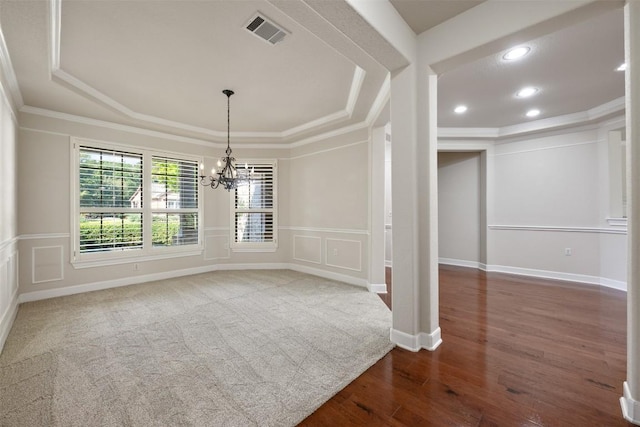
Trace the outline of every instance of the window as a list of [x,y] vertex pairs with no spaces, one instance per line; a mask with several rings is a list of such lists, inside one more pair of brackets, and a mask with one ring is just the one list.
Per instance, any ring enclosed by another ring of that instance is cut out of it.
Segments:
[[[142,155],[129,152],[80,147],[79,158],[79,253],[86,253],[138,249],[142,248],[143,242],[142,211],[140,207],[142,182]],[[131,200],[136,200],[135,205]]]
[[200,233],[198,183],[198,159],[152,152],[107,144],[94,145],[84,141],[75,140],[73,146],[78,165],[74,172],[74,241],[73,262],[94,261],[116,258],[154,256],[161,253],[182,252],[186,250],[199,250]]
[[196,162],[153,156],[152,161],[151,207],[152,215],[152,242],[154,247],[163,246],[198,244],[198,166]]
[[277,246],[277,221],[276,208],[277,204],[276,193],[276,161],[252,161],[245,164],[251,171],[248,184],[239,186],[234,192],[233,202],[231,206],[231,211],[233,226],[231,232],[232,247],[236,250],[275,250]]

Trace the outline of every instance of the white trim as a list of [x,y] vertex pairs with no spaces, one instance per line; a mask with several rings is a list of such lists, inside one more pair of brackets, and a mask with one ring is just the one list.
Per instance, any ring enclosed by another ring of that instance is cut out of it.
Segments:
[[391,342],[404,349],[414,352],[424,349],[431,351],[433,351],[442,343],[440,326],[436,330],[430,333],[421,332],[417,335],[411,335],[401,331],[391,328],[390,333],[390,338]]
[[464,139],[470,138],[485,139],[498,139],[500,136],[500,128],[450,128],[438,127],[437,134],[438,139],[451,139],[455,138]]
[[563,226],[541,226],[519,225],[488,225],[488,228],[492,230],[528,231],[564,232],[590,233],[603,234],[621,234],[626,235],[627,233],[626,229],[619,229],[596,227],[585,227]]
[[122,257],[116,257],[107,259],[86,261],[75,261],[70,264],[75,268],[73,269],[81,269],[99,267],[116,265],[136,263],[168,259],[194,256],[198,256],[202,254],[205,248],[198,248],[200,249],[178,252],[173,252],[161,254],[138,256],[132,253],[122,252]]
[[317,276],[365,288],[369,287],[367,281],[363,279],[290,263],[248,263],[244,264],[221,264],[184,269],[118,279],[96,282],[53,289],[43,290],[23,293],[18,296],[18,302],[22,303],[70,295],[137,284],[148,282],[216,271],[241,270],[254,270],[287,269]]
[[[224,148],[227,144],[218,143],[195,138],[176,135],[163,132],[146,129],[134,126],[120,124],[61,112],[35,107],[25,105],[18,110],[24,113],[61,120],[92,126],[105,128],[117,131],[121,131],[175,141],[216,148]],[[60,135],[72,136],[72,135],[40,129],[21,127],[21,129]]]
[[328,233],[350,234],[365,235],[369,235],[369,230],[349,229],[341,229],[325,228],[311,227],[289,226],[280,226],[279,228],[280,230],[303,231],[309,232]]
[[438,261],[439,264],[466,267],[471,268],[482,269],[483,264],[477,261],[462,260],[456,259],[446,258],[440,257]]
[[383,294],[387,294],[387,285],[385,284],[376,284],[368,283],[367,288],[370,292],[374,293]]
[[624,281],[620,281],[612,279],[601,277],[600,278],[600,285],[609,288],[611,288],[627,292],[627,283]]
[[0,251],[4,251],[7,248],[16,243],[19,239],[19,237],[14,237],[12,238],[4,240],[6,241],[0,242]]
[[306,138],[293,143],[284,144],[282,148],[296,148],[317,142],[346,134],[367,128],[371,125],[365,121],[356,123],[340,128],[331,131]]
[[627,222],[628,224],[627,218],[617,218],[607,217],[606,219],[607,223],[611,226],[618,227],[627,227]]
[[392,267],[392,260],[385,260],[385,267]]
[[17,314],[18,308],[18,291],[17,286],[12,294],[11,299],[9,305],[5,311],[0,318],[0,353],[1,353],[14,321]]
[[296,156],[292,156],[282,160],[294,160],[298,159],[312,156],[324,153],[351,147],[354,146],[367,143],[368,145],[369,141],[367,140],[359,141],[331,148],[330,148]]
[[2,31],[0,29],[0,67],[5,80],[8,86],[8,93],[6,92],[3,84],[0,84],[0,86],[9,104],[10,110],[12,114],[13,121],[17,123],[17,112],[24,104],[23,98],[19,86],[16,74],[12,63],[7,45]]
[[533,269],[498,265],[488,265],[480,262],[446,258],[439,258],[439,264],[471,268],[475,268],[483,271],[503,273],[547,279],[567,281],[592,285],[597,285],[609,288],[625,291],[627,290],[627,286],[626,282],[602,277],[578,274]]
[[[57,245],[53,246],[37,247],[32,247],[31,256],[31,270],[32,276],[31,283],[33,284],[50,282],[64,280],[64,247],[61,245]],[[35,263],[36,259],[36,250],[41,249],[53,249],[55,248],[59,248],[60,259],[59,260],[60,276],[44,280],[40,280],[36,281],[36,267]]]
[[[584,141],[575,143],[547,146],[533,148],[524,150],[512,151],[501,153],[494,153],[494,156],[497,157],[513,155],[551,150],[576,147],[577,146],[597,144],[604,142],[601,140],[594,140],[590,141]],[[501,143],[496,145],[502,145]]]
[[230,264],[220,264],[216,265],[214,271],[224,271],[247,270],[270,270],[289,269],[289,264],[285,263],[242,263],[234,264],[228,263]]
[[361,287],[368,288],[369,284],[368,284],[367,280],[329,271],[318,269],[313,267],[296,264],[286,264],[288,269],[321,277],[332,280],[338,281],[357,286]]
[[[203,259],[207,261],[221,259],[231,259],[231,253],[229,243],[229,233],[225,233],[227,234],[209,235],[204,236],[204,246]],[[221,257],[213,257],[209,258],[206,256],[207,242],[208,239],[212,239],[215,238],[222,238],[226,239],[225,245],[224,245],[228,255]]]
[[543,270],[497,265],[487,265],[484,270],[490,272],[497,272],[525,276],[548,279],[567,281],[593,285],[597,285],[620,290],[626,291],[626,283],[596,276]]
[[619,399],[624,419],[633,424],[640,425],[640,401],[635,400],[631,395],[630,389],[627,381],[624,381],[623,386],[623,396]]
[[[341,239],[329,238],[325,238],[325,265],[337,268],[361,272],[362,270],[362,242],[358,240]],[[338,242],[342,241],[343,242],[358,243],[358,257],[359,255],[358,264],[358,269],[351,267],[343,266],[335,264],[331,264],[328,262],[329,256],[329,247],[328,243],[330,240]]]
[[[58,80],[77,89],[80,95],[106,106],[132,119],[152,124],[166,126],[185,131],[195,132],[212,137],[220,142],[224,141],[226,135],[225,131],[218,131],[171,120],[138,112],[133,110],[78,78],[68,73],[61,68],[60,59],[61,7],[61,0],[51,0],[49,12],[50,34],[49,40],[50,72],[51,79],[54,81]],[[278,132],[238,132],[231,134],[235,138],[278,139],[289,138],[306,131],[310,131],[341,120],[347,119],[351,117],[366,74],[363,69],[355,64],[349,95],[344,107],[333,113],[288,129]]]
[[28,292],[19,295],[18,300],[21,303],[71,295],[99,290],[107,289],[143,283],[151,281],[160,280],[215,271],[216,266],[205,266],[201,267],[181,270],[176,270],[165,272],[146,275],[128,277],[119,279],[96,282],[53,289]]
[[349,118],[352,116],[356,103],[359,98],[360,92],[367,72],[356,64],[350,88],[349,94],[345,108]]
[[390,99],[390,92],[391,86],[390,79],[390,74],[388,73],[380,88],[365,120],[368,125],[372,125],[373,123],[379,116]]
[[[294,260],[318,264],[322,264],[322,238],[317,236],[311,236],[299,235],[297,234],[293,236],[293,247],[292,254],[293,252],[292,259]],[[296,257],[296,238],[317,239],[318,241],[318,260],[314,260]]]
[[536,133],[570,126],[574,127],[605,119],[612,114],[620,113],[624,113],[625,107],[625,98],[623,96],[590,109],[584,111],[527,122],[502,127],[492,128],[438,128],[438,138],[446,139],[461,138],[467,138],[490,139],[499,140],[532,133]]
[[40,233],[38,234],[29,234],[21,235],[17,238],[20,240],[25,240],[46,239],[50,239],[67,238],[71,237],[69,233]]

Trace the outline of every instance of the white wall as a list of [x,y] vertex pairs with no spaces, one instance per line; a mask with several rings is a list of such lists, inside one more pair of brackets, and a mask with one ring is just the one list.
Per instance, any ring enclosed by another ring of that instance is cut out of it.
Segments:
[[[325,140],[293,149],[257,149],[233,148],[236,159],[274,158],[278,160],[278,250],[271,252],[233,252],[229,250],[230,194],[221,189],[202,188],[203,203],[204,249],[203,254],[158,260],[138,260],[129,257],[123,264],[82,268],[70,264],[71,214],[70,190],[73,165],[70,146],[71,136],[172,152],[203,156],[208,169],[222,153],[224,149],[141,133],[30,114],[21,113],[20,120],[18,155],[19,201],[20,300],[28,300],[219,269],[256,268],[293,268],[366,286],[368,277],[368,155],[369,139],[367,130]],[[52,271],[46,281],[34,280],[34,271]],[[34,170],[47,171],[47,183],[43,186],[41,174],[33,174]]]
[[369,220],[369,148],[370,138],[367,129],[324,141],[322,150],[318,150],[308,146],[292,149],[290,158],[286,162],[290,168],[289,183],[282,183],[289,194],[289,222],[283,224],[291,239],[292,263],[301,268],[311,269],[322,268],[335,274],[336,279],[345,274],[360,278],[363,286],[368,278]]
[[610,226],[606,220],[609,215],[609,177],[606,133],[601,129],[569,130],[547,136],[530,138],[496,145],[494,162],[495,202],[492,220],[489,225],[493,246],[489,249],[490,261],[494,268],[509,271],[605,285],[625,289],[626,229]]
[[439,258],[448,262],[471,266],[479,266],[481,249],[481,197],[485,196],[481,192],[481,163],[480,152],[438,152],[438,198],[439,220],[438,226],[439,244]]
[[[626,290],[626,227],[606,221],[612,216],[610,198],[611,188],[610,181],[617,175],[610,173],[608,138],[609,131],[619,125],[621,119],[614,119],[597,127],[571,129],[495,143],[468,141],[439,141],[439,151],[467,151],[440,153],[439,184],[439,207],[440,261],[446,263],[472,266],[478,261],[481,269],[598,284]],[[479,242],[474,239],[477,216],[476,204],[466,207],[465,202],[474,198],[479,189]],[[483,152],[480,156],[467,153],[476,149]],[[471,248],[481,248],[478,254]]]
[[[3,346],[14,319],[17,309],[17,298],[18,284],[17,267],[18,263],[17,240],[18,236],[17,223],[16,153],[17,145],[15,118],[5,91],[4,85],[0,85],[0,352]],[[0,76],[0,81],[4,81],[4,76]]]

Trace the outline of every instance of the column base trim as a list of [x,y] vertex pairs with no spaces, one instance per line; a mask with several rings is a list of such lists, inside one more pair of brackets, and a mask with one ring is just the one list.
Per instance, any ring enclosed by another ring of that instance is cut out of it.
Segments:
[[626,381],[623,384],[623,395],[620,399],[620,403],[622,411],[623,416],[625,420],[636,425],[640,425],[640,401],[635,400],[631,395],[629,387]]
[[368,283],[367,287],[370,292],[382,294],[386,294],[387,292],[387,285],[383,283],[382,284]]
[[399,347],[410,351],[416,352],[422,349],[433,351],[442,343],[440,326],[433,331],[434,332],[428,333],[422,332],[416,335],[411,335],[395,329],[391,328],[390,333],[390,341]]

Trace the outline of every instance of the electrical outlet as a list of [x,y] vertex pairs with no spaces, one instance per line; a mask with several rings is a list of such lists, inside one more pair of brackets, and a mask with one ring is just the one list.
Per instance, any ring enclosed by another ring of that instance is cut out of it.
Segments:
[[572,254],[572,249],[570,248],[565,248],[565,256],[571,256]]
[[335,248],[333,250],[333,256],[338,256],[338,250],[339,249]]
[[134,263],[133,266],[134,271],[138,271],[139,269],[139,265],[138,263]]

